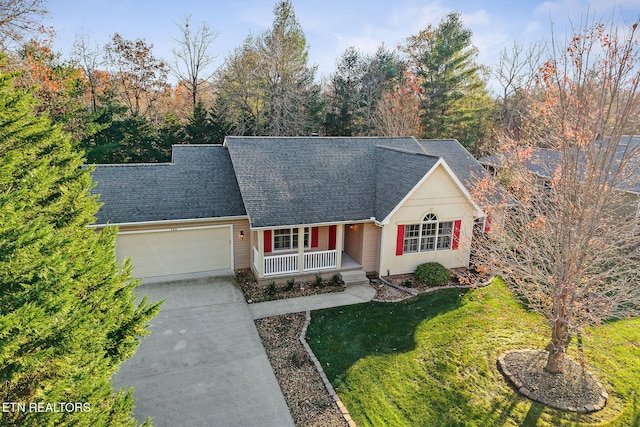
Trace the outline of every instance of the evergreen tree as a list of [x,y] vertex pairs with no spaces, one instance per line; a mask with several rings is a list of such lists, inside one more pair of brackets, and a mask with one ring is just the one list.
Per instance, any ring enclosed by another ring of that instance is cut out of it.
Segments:
[[364,55],[353,47],[349,47],[343,52],[336,65],[336,71],[332,77],[328,95],[328,104],[325,116],[324,127],[325,134],[338,136],[367,135],[376,135],[375,120],[377,106],[391,82],[402,74],[403,65],[395,53],[387,49],[384,45],[380,45],[374,55]]
[[[147,334],[146,323],[157,314],[159,304],[148,304],[146,298],[136,306],[133,292],[138,282],[132,279],[130,264],[126,263],[120,270],[114,256],[116,229],[109,227],[99,232],[86,227],[93,222],[99,203],[89,193],[91,182],[89,171],[82,166],[83,158],[72,149],[70,137],[44,115],[34,115],[35,100],[23,90],[12,88],[12,75],[0,75],[0,401],[26,404],[36,403],[57,405],[58,412],[41,412],[17,409],[2,414],[2,423],[29,426],[123,426],[136,425],[132,415],[133,401],[131,391],[112,391],[111,378],[122,362],[133,355],[139,342],[138,337]],[[81,407],[66,405],[60,406],[60,402],[81,403]]]
[[216,112],[215,108],[208,109],[199,101],[195,107],[192,114],[184,127],[185,141],[191,144],[223,144],[225,135],[225,127],[221,117]]
[[308,50],[305,35],[295,15],[291,0],[278,2],[274,9],[274,18],[272,28],[266,31],[258,37],[248,36],[241,47],[237,48],[225,61],[219,75],[217,99],[217,109],[225,114],[225,122],[229,123],[234,134],[243,135],[261,135],[284,136],[307,135],[311,129],[306,127],[316,119],[311,117],[315,112],[308,110],[317,106],[315,100],[317,89],[314,83],[316,67],[308,65]]
[[410,37],[404,49],[413,63],[414,70],[420,79],[423,90],[421,108],[423,112],[423,121],[424,138],[456,138],[468,148],[484,136],[492,102],[487,93],[485,83],[481,77],[481,68],[475,61],[477,50],[472,44],[472,32],[463,27],[459,13],[452,13],[443,19],[435,30],[428,28],[417,36]]
[[142,163],[165,162],[170,160],[171,152],[171,144],[176,141],[172,136],[167,134],[170,129],[162,128],[158,129],[146,117],[127,115],[125,106],[115,103],[113,99],[106,100],[91,117],[94,123],[95,132],[89,134],[81,141],[80,145],[86,152],[88,162],[92,164],[115,163]]

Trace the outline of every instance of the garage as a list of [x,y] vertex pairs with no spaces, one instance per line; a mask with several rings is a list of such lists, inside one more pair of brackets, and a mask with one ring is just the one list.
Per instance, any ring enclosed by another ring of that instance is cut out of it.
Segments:
[[123,231],[117,235],[116,254],[119,264],[126,258],[131,258],[133,266],[133,275],[137,278],[147,278],[204,273],[220,274],[232,271],[233,266],[232,249],[232,225],[214,226],[149,230],[139,231]]

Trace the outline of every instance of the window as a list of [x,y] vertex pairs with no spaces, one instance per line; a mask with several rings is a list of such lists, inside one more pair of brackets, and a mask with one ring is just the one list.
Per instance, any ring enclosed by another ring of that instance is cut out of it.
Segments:
[[429,214],[425,216],[420,224],[413,224],[404,226],[404,240],[403,253],[411,253],[451,249],[452,247],[454,225],[453,221],[439,222],[437,216],[433,214]]
[[[273,246],[274,250],[287,250],[298,249],[299,245],[299,235],[298,228],[289,228],[285,229],[277,229],[273,231]],[[303,242],[304,248],[310,248],[310,237],[309,228],[305,226],[304,231]]]

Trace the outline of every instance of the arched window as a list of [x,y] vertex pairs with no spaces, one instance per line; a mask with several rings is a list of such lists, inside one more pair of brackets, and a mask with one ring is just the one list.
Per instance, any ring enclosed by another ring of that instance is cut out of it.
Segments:
[[428,213],[423,219],[421,223],[417,224],[409,224],[404,226],[404,240],[403,253],[422,252],[451,249],[453,238],[453,221],[439,222],[437,216],[432,213]]

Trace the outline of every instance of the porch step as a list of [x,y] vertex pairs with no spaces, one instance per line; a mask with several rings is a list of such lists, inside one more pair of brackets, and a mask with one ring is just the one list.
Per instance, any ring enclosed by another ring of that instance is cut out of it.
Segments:
[[344,271],[340,273],[342,279],[346,286],[353,285],[358,285],[369,284],[369,280],[366,276],[365,270],[351,270],[349,271]]

